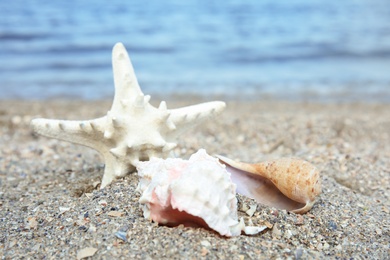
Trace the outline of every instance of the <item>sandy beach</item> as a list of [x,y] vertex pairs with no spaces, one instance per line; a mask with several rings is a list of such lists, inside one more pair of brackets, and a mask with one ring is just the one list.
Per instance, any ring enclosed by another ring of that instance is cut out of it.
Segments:
[[[249,162],[258,162],[279,157],[298,157],[313,163],[321,172],[323,190],[319,200],[307,214],[299,215],[258,204],[255,214],[250,217],[240,209],[239,214],[256,225],[266,224],[270,227],[258,235],[225,238],[212,231],[201,228],[169,227],[159,226],[144,218],[138,202],[140,194],[135,191],[138,181],[137,174],[131,174],[102,190],[98,189],[103,172],[103,160],[97,152],[89,148],[32,134],[29,123],[32,118],[39,117],[62,119],[91,119],[105,115],[111,104],[111,100],[101,101],[27,101],[1,100],[0,105],[0,252],[2,259],[74,259],[86,248],[94,248],[92,259],[309,259],[317,258],[358,259],[386,259],[390,254],[390,104],[349,103],[345,104],[272,101],[228,101],[226,110],[219,116],[183,134],[174,152],[176,157],[187,158],[202,147],[210,154],[223,154],[233,159]],[[167,100],[169,108],[195,104],[203,100],[189,98]],[[252,200],[238,195],[239,208],[257,204]],[[155,105],[160,101],[155,98],[151,101]]]

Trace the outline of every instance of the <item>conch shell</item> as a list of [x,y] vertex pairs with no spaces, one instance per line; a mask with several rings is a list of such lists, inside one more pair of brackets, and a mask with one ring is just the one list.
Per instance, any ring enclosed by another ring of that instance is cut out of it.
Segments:
[[137,190],[141,193],[140,202],[145,217],[163,225],[174,226],[181,224],[194,227],[205,227],[216,231],[223,236],[236,236],[242,233],[253,235],[259,233],[267,227],[245,226],[243,219],[238,222],[237,210],[236,185],[232,183],[230,175],[222,164],[215,158],[208,155],[205,150],[201,149],[197,153],[193,154],[189,160],[184,160],[176,158],[170,158],[165,160],[157,158],[153,158],[149,161],[141,162],[137,164],[138,173],[140,180]]
[[301,214],[305,213],[311,209],[316,201],[316,197],[321,193],[321,181],[319,172],[313,165],[306,161],[300,159],[290,158],[283,158],[256,164],[252,164],[237,162],[220,155],[215,155],[222,163],[226,164],[228,172],[230,172],[232,180],[237,186],[237,192],[243,195],[254,199],[260,203],[281,209],[285,209],[292,212]]

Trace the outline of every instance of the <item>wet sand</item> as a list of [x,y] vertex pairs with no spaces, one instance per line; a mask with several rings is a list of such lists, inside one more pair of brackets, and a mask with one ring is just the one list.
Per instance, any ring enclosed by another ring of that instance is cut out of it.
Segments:
[[[312,210],[302,216],[258,204],[256,213],[251,217],[239,211],[246,221],[250,218],[255,225],[267,224],[270,228],[257,235],[226,238],[206,229],[181,227],[171,228],[156,225],[143,218],[138,201],[140,195],[135,190],[138,181],[136,174],[131,174],[102,190],[97,189],[103,173],[103,161],[97,152],[88,148],[32,134],[29,124],[33,117],[42,117],[62,119],[89,119],[103,116],[110,107],[111,101],[11,101],[1,100],[0,106],[0,255],[5,259],[37,258],[53,259],[74,258],[85,248],[95,248],[94,259],[208,259],[333,258],[370,258],[383,259],[390,255],[390,144],[390,104],[331,104],[273,101],[245,102],[228,101],[226,110],[217,118],[206,122],[182,135],[174,152],[177,157],[187,158],[199,149],[204,148],[211,154],[224,154],[234,159],[250,162],[259,162],[267,159],[285,157],[300,157],[316,165],[321,172],[323,192]],[[180,101],[176,99],[168,101],[169,108],[198,103],[198,99],[188,98]],[[238,195],[239,208],[254,205],[254,201]]]

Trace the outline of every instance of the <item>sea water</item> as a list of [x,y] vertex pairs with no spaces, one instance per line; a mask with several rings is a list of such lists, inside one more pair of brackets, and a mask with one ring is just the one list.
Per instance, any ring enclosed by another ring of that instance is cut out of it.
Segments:
[[390,101],[390,0],[345,0],[341,1],[305,0],[241,0],[199,1],[195,0],[145,1],[93,0],[75,1],[16,0],[12,1],[0,1],[0,99],[11,98],[38,99],[56,97],[71,97],[92,99],[112,97],[114,91],[111,64],[111,51],[115,42],[122,42],[128,50],[140,84],[145,93],[155,95],[195,94],[203,96],[220,95],[236,98],[258,98],[271,96],[290,99],[303,98]]

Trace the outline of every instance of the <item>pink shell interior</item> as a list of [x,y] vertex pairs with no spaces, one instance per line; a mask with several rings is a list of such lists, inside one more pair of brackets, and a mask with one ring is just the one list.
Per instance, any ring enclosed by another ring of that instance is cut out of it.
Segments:
[[137,167],[140,177],[140,183],[142,195],[139,202],[144,205],[144,215],[154,221],[164,225],[175,226],[182,224],[185,226],[196,227],[203,227],[217,231],[222,235],[232,236],[231,227],[238,225],[237,214],[237,201],[235,196],[236,192],[235,187],[230,178],[230,174],[226,171],[225,167],[219,163],[217,159],[210,156],[203,150],[201,150],[192,156],[189,161],[178,159],[155,159],[148,162],[143,162]]

